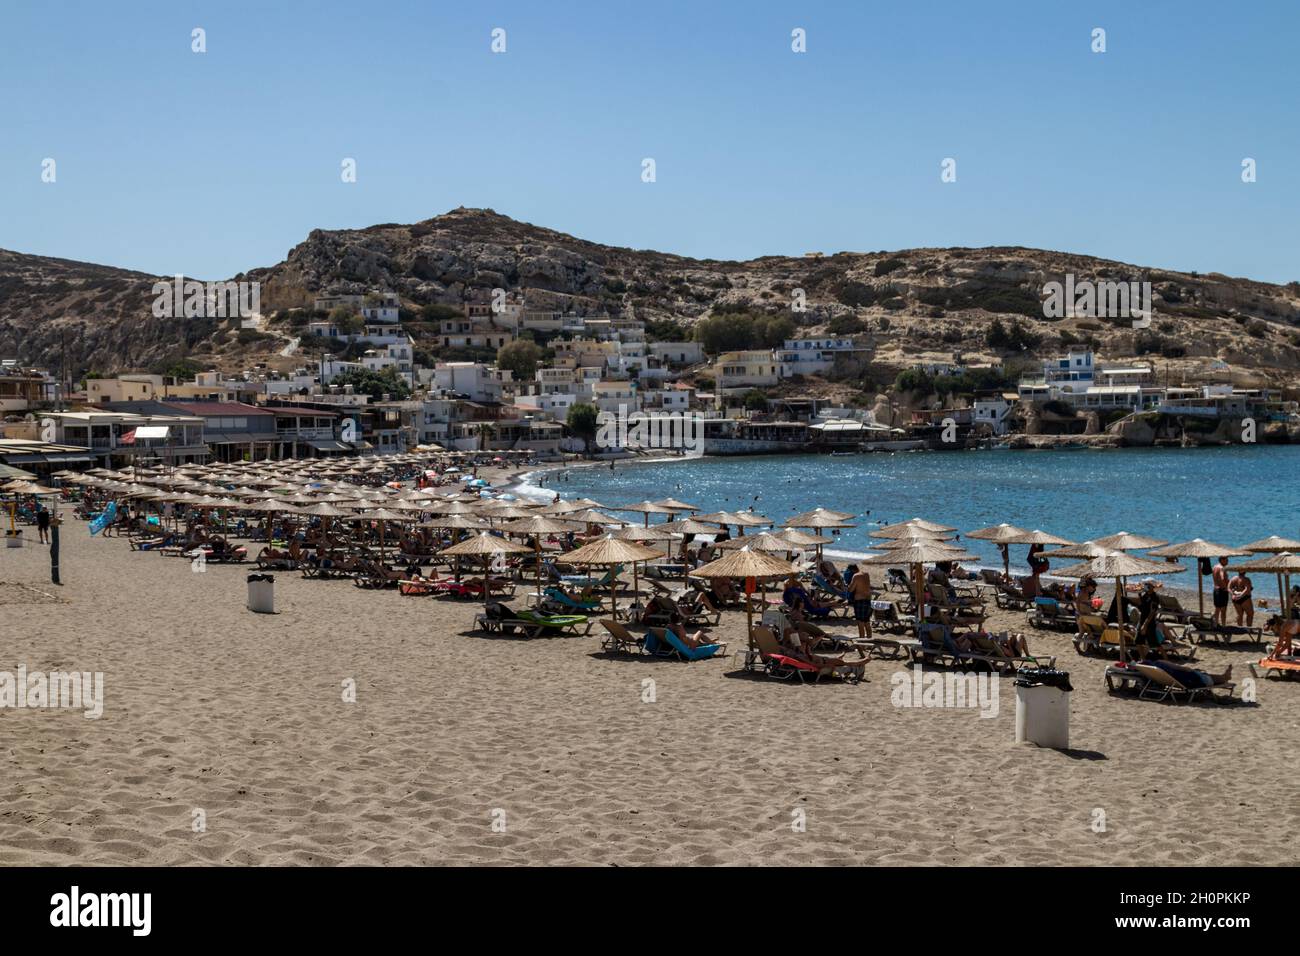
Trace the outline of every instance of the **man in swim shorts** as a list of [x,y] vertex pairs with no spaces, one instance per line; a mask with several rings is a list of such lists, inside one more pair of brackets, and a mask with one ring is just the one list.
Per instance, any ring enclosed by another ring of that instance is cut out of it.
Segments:
[[1214,621],[1218,626],[1227,626],[1227,610],[1229,602],[1229,590],[1228,557],[1220,557],[1219,562],[1214,568],[1212,573],[1213,587]]

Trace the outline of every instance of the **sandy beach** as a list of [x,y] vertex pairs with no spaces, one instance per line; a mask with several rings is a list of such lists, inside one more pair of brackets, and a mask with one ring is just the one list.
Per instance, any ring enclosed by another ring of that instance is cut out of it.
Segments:
[[[35,544],[0,551],[1,669],[103,671],[104,715],[93,721],[72,710],[0,709],[5,771],[0,789],[0,864],[989,864],[1293,864],[1294,778],[1286,737],[1300,717],[1300,686],[1261,681],[1258,706],[1178,706],[1106,696],[1102,682],[1105,660],[1076,656],[1066,633],[1028,631],[1035,653],[1053,653],[1072,676],[1070,753],[1014,744],[1015,691],[1002,679],[996,718],[972,710],[899,708],[890,704],[891,678],[904,664],[873,660],[865,683],[788,684],[742,673],[732,657],[690,664],[603,654],[596,627],[589,636],[530,640],[482,635],[472,629],[479,603],[362,590],[351,583],[276,574],[278,615],[256,615],[245,609],[245,564],[192,572],[189,561],[129,550],[126,540],[90,538],[84,523],[70,518],[64,528],[62,588],[48,584],[48,550]],[[1201,648],[1198,666],[1214,671],[1232,662],[1239,682],[1260,650]],[[744,645],[744,615],[728,611],[716,633],[734,651]],[[990,628],[1024,630],[1024,615],[997,611]],[[646,677],[654,680],[654,702],[644,702]],[[355,681],[355,704],[344,700],[347,683]]]

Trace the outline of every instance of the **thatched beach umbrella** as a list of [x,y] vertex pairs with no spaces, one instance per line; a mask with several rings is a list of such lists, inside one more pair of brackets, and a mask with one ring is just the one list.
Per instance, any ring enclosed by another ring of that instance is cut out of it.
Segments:
[[657,514],[672,515],[676,513],[674,509],[648,501],[644,501],[636,504],[613,508],[612,510],[627,511],[644,514],[644,524],[648,526],[650,514]]
[[998,546],[1004,561],[1004,573],[1009,579],[1009,545],[1016,542],[1019,536],[1029,533],[1025,530],[1007,523],[996,525],[965,533],[967,538],[992,542]]
[[927,541],[923,540],[905,547],[886,551],[879,555],[874,555],[865,559],[863,563],[879,565],[905,564],[909,566],[915,592],[917,628],[923,619],[924,603],[922,570],[924,564],[947,562],[957,560],[968,559],[973,556],[942,541]]
[[1278,552],[1266,558],[1259,558],[1238,566],[1242,570],[1264,571],[1276,573],[1278,581],[1281,612],[1283,619],[1289,619],[1291,614],[1290,597],[1290,579],[1293,574],[1300,574],[1300,555],[1289,552]]
[[918,517],[914,517],[905,521],[882,526],[877,530],[886,531],[911,526],[927,532],[937,532],[941,533],[956,532],[956,528],[936,523]]
[[774,521],[764,516],[755,514],[751,512],[732,512],[721,511],[703,515],[696,515],[694,519],[725,527],[735,526],[739,537],[744,537],[746,527],[757,527],[773,525]]
[[1198,603],[1199,613],[1204,614],[1203,576],[1199,559],[1208,558],[1243,556],[1250,553],[1244,550],[1218,544],[1198,538],[1153,549],[1149,553],[1151,557],[1172,558],[1197,558]]
[[1263,553],[1300,552],[1300,541],[1284,538],[1275,535],[1241,546],[1242,550],[1252,553]]
[[720,542],[715,546],[722,550],[739,550],[747,547],[755,551],[784,554],[801,549],[793,544],[783,535],[771,532],[763,532],[739,538],[735,538]]
[[577,526],[573,522],[539,514],[532,514],[509,522],[501,526],[500,530],[510,534],[525,534],[533,537],[536,566],[536,585],[539,596],[541,592],[541,536],[547,534],[561,534],[574,531]]
[[670,497],[651,503],[669,509],[672,514],[687,512],[695,513],[701,509],[697,506],[691,505]]
[[741,578],[746,580],[747,635],[750,653],[754,648],[752,629],[752,589],[747,582],[751,578],[756,583],[786,577],[797,572],[793,565],[768,554],[745,547],[689,572],[690,576],[708,579],[717,578]]
[[[646,546],[637,542],[620,539],[609,533],[595,540],[561,556],[566,563],[583,566],[617,566],[631,563],[633,569],[634,581],[633,601],[635,601],[638,588],[637,563],[664,556],[664,552]],[[611,613],[617,620],[617,582],[611,579]]]
[[681,558],[685,561],[687,541],[685,537],[689,535],[706,534],[712,535],[717,533],[718,527],[692,518],[687,518],[662,523],[656,527],[662,530],[682,535]]
[[1122,531],[1115,534],[1100,538],[1094,539],[1094,543],[1117,551],[1142,550],[1159,547],[1166,545],[1167,541]]
[[406,522],[411,522],[416,519],[412,514],[382,508],[374,511],[362,512],[360,518],[364,520],[375,520],[379,522],[380,540],[380,560],[382,565],[385,553],[385,529],[387,521]]
[[495,556],[516,553],[525,553],[532,550],[523,545],[494,535],[482,530],[478,535],[448,547],[441,552],[458,558],[463,556],[478,557],[483,560],[484,575],[483,586],[485,608],[489,601],[489,589],[490,562]]
[[1140,558],[1117,551],[1110,554],[1069,566],[1056,572],[1057,576],[1075,578],[1112,578],[1116,581],[1117,621],[1120,638],[1120,660],[1126,661],[1125,633],[1124,629],[1127,622],[1125,607],[1124,587],[1125,579],[1135,575],[1151,575],[1176,573],[1185,570],[1182,566]]
[[796,515],[782,522],[782,526],[788,528],[818,529],[823,528],[849,528],[855,526],[847,522],[853,515],[821,508]]

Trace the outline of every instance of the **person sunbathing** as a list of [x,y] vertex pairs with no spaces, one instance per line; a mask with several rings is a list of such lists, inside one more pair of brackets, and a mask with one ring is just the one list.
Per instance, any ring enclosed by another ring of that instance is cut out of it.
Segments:
[[666,630],[676,636],[683,644],[692,649],[699,649],[706,646],[712,646],[717,643],[706,636],[702,629],[690,635],[687,634],[681,620],[677,619],[669,622],[666,626]]
[[782,599],[784,604],[796,611],[816,617],[826,617],[830,615],[833,605],[820,602],[813,598],[799,580],[793,575],[787,580]]
[[1159,668],[1172,676],[1187,688],[1221,686],[1228,684],[1231,680],[1232,672],[1232,666],[1228,665],[1225,671],[1220,674],[1215,674],[1197,669],[1180,666],[1162,660],[1146,661],[1150,666]]
[[846,588],[845,580],[834,564],[827,559],[823,559],[818,565],[818,569],[825,581],[839,591],[844,591]]

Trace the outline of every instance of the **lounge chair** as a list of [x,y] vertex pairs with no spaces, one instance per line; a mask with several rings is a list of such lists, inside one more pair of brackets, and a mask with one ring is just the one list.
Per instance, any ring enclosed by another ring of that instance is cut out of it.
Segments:
[[[1083,615],[1078,618],[1078,631],[1072,640],[1077,653],[1083,656],[1099,653],[1103,654],[1118,653],[1120,648],[1120,631],[1116,625],[1107,623],[1100,615]],[[1125,625],[1124,636],[1124,643],[1131,653],[1135,647],[1136,631],[1131,625]]]
[[912,582],[904,570],[897,568],[888,568],[887,572],[886,589],[909,593],[912,591]]
[[[1011,670],[1032,669],[1054,669],[1056,661],[1055,655],[1014,655],[1009,653],[1001,642],[988,634],[981,632],[971,636],[972,648],[999,669]],[[1004,641],[1008,635],[1003,631],[1001,636]]]
[[524,610],[516,613],[513,621],[519,625],[530,629],[527,633],[531,636],[566,634],[572,636],[582,636],[588,634],[591,628],[591,620],[588,616],[577,614],[544,614],[534,610]]
[[697,661],[710,658],[725,651],[726,643],[716,643],[704,644],[698,647],[692,647],[685,643],[668,627],[647,630],[644,642],[646,652],[657,656],[674,657],[683,661]]
[[801,682],[811,676],[814,681],[818,680],[826,673],[830,673],[830,668],[819,667],[789,655],[781,645],[771,628],[759,625],[754,627],[752,632],[759,659],[767,676],[781,679],[799,678]]
[[1293,621],[1281,621],[1278,630],[1278,640],[1270,649],[1266,657],[1255,663],[1249,665],[1252,675],[1257,678],[1275,676],[1282,679],[1291,679],[1300,677],[1300,659],[1294,654],[1293,639],[1300,631],[1300,622]]
[[1229,645],[1239,640],[1251,644],[1264,644],[1264,628],[1233,625],[1220,625],[1211,618],[1197,614],[1193,614],[1188,617],[1187,626],[1183,636],[1192,644],[1211,643]]
[[1160,608],[1158,614],[1159,620],[1170,621],[1182,625],[1188,624],[1192,618],[1197,617],[1197,613],[1183,608],[1178,598],[1171,594],[1159,594],[1158,599]]
[[825,578],[821,573],[814,573],[812,576],[812,582],[816,590],[840,602],[845,602],[849,600],[849,593],[847,589],[836,586]]
[[544,603],[565,611],[585,614],[598,613],[602,607],[602,603],[599,599],[583,600],[574,597],[561,588],[552,586],[545,589],[544,594]]
[[1055,598],[1039,596],[1035,598],[1033,606],[1028,610],[1028,621],[1034,628],[1048,628],[1073,632],[1078,631],[1078,616],[1073,605],[1059,601]]
[[622,623],[612,619],[600,619],[599,623],[607,633],[601,640],[601,648],[611,653],[620,652],[639,654],[644,652],[645,635],[633,635]]
[[999,581],[994,592],[995,603],[999,608],[1011,610],[1027,610],[1031,605],[1032,599],[1020,588]]
[[1142,662],[1131,662],[1127,664],[1110,665],[1106,670],[1105,677],[1108,691],[1113,694],[1123,690],[1135,690],[1140,698],[1159,701],[1171,700],[1180,704],[1207,698],[1219,703],[1232,703],[1238,700],[1233,696],[1235,684],[1227,684],[1206,686],[1181,679],[1176,671],[1186,670],[1178,667],[1174,673],[1152,663]]

